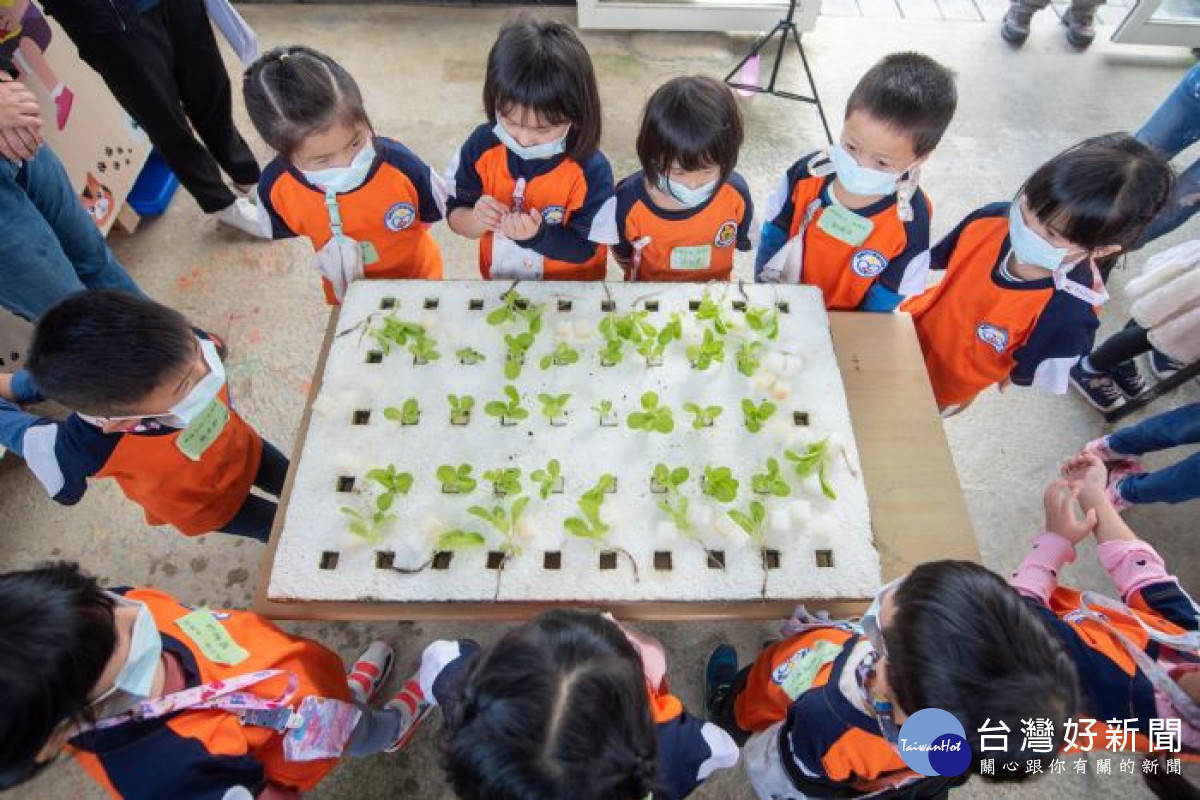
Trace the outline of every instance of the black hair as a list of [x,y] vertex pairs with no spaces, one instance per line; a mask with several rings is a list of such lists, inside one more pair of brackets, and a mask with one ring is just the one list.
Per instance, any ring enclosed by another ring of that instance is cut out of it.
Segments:
[[597,151],[602,129],[602,112],[593,65],[585,47],[571,27],[559,21],[538,21],[523,14],[503,26],[489,54],[483,92],[483,104],[489,122],[495,124],[499,116],[518,106],[537,114],[546,124],[556,125],[566,123],[571,125],[566,141],[566,155],[580,163]]
[[91,290],[71,294],[46,312],[37,322],[26,365],[42,394],[76,411],[102,416],[120,414],[135,406],[173,376],[185,374],[195,357],[195,335],[187,320],[180,313],[146,298],[113,290]]
[[338,121],[352,127],[362,124],[373,130],[358,85],[348,72],[329,56],[305,46],[286,46],[272,49],[250,65],[244,73],[243,94],[250,119],[264,141],[285,158],[289,159],[306,136],[327,130]]
[[0,716],[0,789],[9,788],[30,778],[40,767],[34,760],[61,724],[87,716],[90,695],[117,647],[113,601],[92,577],[83,574],[75,564],[59,562],[30,570],[0,575],[0,694],[4,699],[5,710]]
[[[920,565],[907,576],[895,591],[893,617],[884,629],[888,681],[901,708],[910,714],[930,706],[950,712],[962,723],[973,755],[971,770],[980,772],[980,759],[994,758],[997,763],[1021,762],[1016,771],[994,769],[994,780],[1019,782],[1028,776],[1027,763],[1046,764],[1061,747],[1064,723],[1075,715],[1080,702],[1076,668],[1057,637],[1035,609],[1002,579],[980,565],[962,561],[941,560]],[[1054,731],[1054,748],[1043,755],[1023,747],[1022,719],[1050,718]],[[993,746],[997,740],[988,738],[989,752],[982,752],[980,730],[990,719],[992,729],[1001,721],[1010,729],[1005,750]]]
[[1174,174],[1167,159],[1155,149],[1124,133],[1113,133],[1090,138],[1058,154],[1036,170],[1017,193],[1026,197],[1030,211],[1045,225],[1052,225],[1067,240],[1090,251],[1108,245],[1119,245],[1124,252],[1135,246],[1147,226],[1169,200],[1174,187]]
[[442,764],[457,795],[464,800],[640,800],[653,790],[657,761],[657,741],[640,658],[619,628],[596,612],[554,610],[505,635],[470,664],[455,700],[444,705],[445,717],[442,744]]
[[652,94],[644,110],[636,144],[637,152],[646,178],[653,185],[661,176],[668,175],[673,163],[678,163],[683,170],[692,171],[715,166],[720,169],[720,181],[726,181],[736,166],[744,135],[742,114],[732,93],[726,85],[710,77],[696,76],[675,78],[662,85]]
[[887,55],[868,70],[853,89],[846,106],[846,119],[855,111],[860,111],[911,137],[914,152],[918,157],[926,155],[936,148],[952,119],[957,105],[957,92],[953,72],[928,56],[913,51]]

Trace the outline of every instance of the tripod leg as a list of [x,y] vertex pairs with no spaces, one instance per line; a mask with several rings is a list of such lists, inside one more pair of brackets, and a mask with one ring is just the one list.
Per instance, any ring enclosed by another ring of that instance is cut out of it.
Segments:
[[832,136],[811,70],[798,32],[793,24],[790,31],[800,55],[804,71],[812,93],[812,98],[816,107],[828,142],[832,145]]
[[776,25],[776,30],[781,34],[773,66],[769,83],[765,91],[768,93],[774,93],[778,74],[780,69],[783,57],[785,45],[787,40],[787,31],[788,23],[781,22]]
[[728,83],[731,79],[739,73],[746,63],[756,56],[760,55],[761,52],[780,29],[782,23],[777,23],[775,27],[770,31],[760,36],[751,48],[746,54],[725,77],[724,81]]

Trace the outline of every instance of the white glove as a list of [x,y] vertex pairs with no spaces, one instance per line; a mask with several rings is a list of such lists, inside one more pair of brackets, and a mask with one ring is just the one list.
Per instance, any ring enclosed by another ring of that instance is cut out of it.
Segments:
[[335,236],[322,248],[314,256],[313,264],[316,270],[330,282],[335,296],[340,303],[350,283],[364,276],[364,271],[360,246],[357,241],[343,236]]

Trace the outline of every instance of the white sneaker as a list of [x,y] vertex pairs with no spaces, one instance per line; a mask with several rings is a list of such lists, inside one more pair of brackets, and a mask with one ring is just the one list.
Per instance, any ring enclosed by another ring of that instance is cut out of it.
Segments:
[[245,197],[237,199],[229,206],[211,214],[217,221],[238,229],[257,238],[270,239],[270,236],[264,220],[260,215],[260,210]]

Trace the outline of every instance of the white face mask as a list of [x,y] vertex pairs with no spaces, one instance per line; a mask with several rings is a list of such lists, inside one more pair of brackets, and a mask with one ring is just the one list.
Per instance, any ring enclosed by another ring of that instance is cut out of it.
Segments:
[[309,183],[327,192],[342,193],[350,192],[361,186],[365,181],[375,160],[376,152],[372,141],[368,140],[354,157],[349,165],[344,167],[332,167],[309,171],[302,170],[303,175]]
[[162,640],[153,617],[145,604],[114,595],[118,605],[138,608],[138,614],[132,629],[129,650],[126,660],[116,678],[113,686],[94,701],[92,705],[99,705],[119,692],[138,700],[149,698],[152,692],[162,653]]
[[226,374],[215,345],[211,340],[202,339],[198,340],[202,355],[208,367],[208,374],[195,384],[187,396],[169,409],[166,413],[142,415],[98,417],[97,421],[114,421],[157,419],[163,423],[172,427],[185,428],[217,397],[226,380]]
[[1068,252],[1067,248],[1054,247],[1035,231],[1031,229],[1025,221],[1018,201],[1011,202],[1009,214],[1009,235],[1011,248],[1018,262],[1054,272],[1071,268],[1074,264],[1063,264],[1063,260]]
[[830,159],[836,173],[838,180],[847,191],[853,194],[866,196],[887,195],[895,192],[897,183],[907,169],[900,172],[887,172],[861,166],[850,153],[839,144],[834,144],[830,149]]
[[900,578],[883,586],[876,595],[868,609],[863,615],[860,623],[864,634],[875,650],[881,657],[887,655],[881,626],[879,620],[879,616],[881,612],[882,599],[888,594],[894,591],[904,579]]
[[706,202],[713,194],[719,183],[719,178],[694,188],[689,187],[672,179],[665,175],[660,175],[657,182],[658,190],[682,203],[686,208],[694,208]]
[[566,140],[570,132],[569,126],[561,137],[552,141],[530,146],[523,146],[506,130],[501,122],[497,121],[493,128],[494,135],[514,154],[523,160],[541,160],[548,159],[566,152]]

